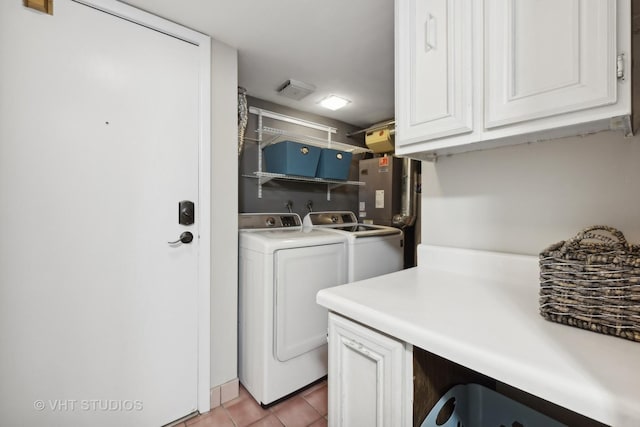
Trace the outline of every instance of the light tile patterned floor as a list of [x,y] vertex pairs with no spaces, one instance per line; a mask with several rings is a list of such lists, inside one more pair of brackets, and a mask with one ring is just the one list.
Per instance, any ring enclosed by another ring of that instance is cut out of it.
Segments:
[[309,427],[327,427],[327,384],[325,380],[276,405],[264,410],[241,385],[238,398],[229,401],[207,413],[201,415],[175,427]]

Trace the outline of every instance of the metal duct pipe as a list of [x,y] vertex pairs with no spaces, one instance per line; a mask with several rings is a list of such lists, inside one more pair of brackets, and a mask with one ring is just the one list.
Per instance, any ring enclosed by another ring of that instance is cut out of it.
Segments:
[[351,137],[358,134],[367,132],[389,128],[391,135],[395,134],[395,120],[389,120],[389,121],[376,124],[371,126],[367,128],[352,132],[346,133],[346,137]]
[[417,193],[416,186],[418,177],[417,162],[407,158],[402,158],[402,176],[401,213],[393,216],[392,222],[393,226],[404,229],[405,228],[413,226],[416,220],[417,200]]
[[246,95],[246,89],[242,87],[238,87],[238,155],[239,157],[242,153],[244,145],[244,141],[248,120],[248,105]]

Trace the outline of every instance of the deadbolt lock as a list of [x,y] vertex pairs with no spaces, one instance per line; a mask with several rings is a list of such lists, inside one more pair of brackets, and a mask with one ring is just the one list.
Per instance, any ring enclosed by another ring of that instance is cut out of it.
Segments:
[[195,220],[195,214],[194,203],[185,199],[184,201],[179,202],[179,224],[184,225],[190,225],[194,224]]

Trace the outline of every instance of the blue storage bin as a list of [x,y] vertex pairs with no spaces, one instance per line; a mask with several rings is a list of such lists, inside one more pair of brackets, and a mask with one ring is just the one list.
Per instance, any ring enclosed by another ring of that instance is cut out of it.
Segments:
[[352,158],[352,153],[348,152],[331,149],[322,149],[316,174],[318,178],[341,180],[347,180],[349,175],[350,166]]
[[321,149],[317,147],[302,144],[291,141],[284,141],[264,147],[265,168],[266,172],[311,177],[315,176],[321,151]]
[[[543,427],[567,427],[567,426],[522,404],[478,384],[463,384],[452,387],[436,404],[428,414],[421,427],[489,427],[510,426]],[[451,404],[453,405],[453,410],[448,419],[437,423],[438,414]]]

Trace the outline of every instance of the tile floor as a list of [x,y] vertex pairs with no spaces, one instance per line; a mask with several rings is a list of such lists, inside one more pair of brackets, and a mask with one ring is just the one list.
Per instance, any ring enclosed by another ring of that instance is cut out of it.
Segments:
[[240,385],[239,397],[223,404],[223,405],[175,427],[278,427],[327,427],[327,384],[325,380],[276,405],[265,410],[255,401],[242,385]]

